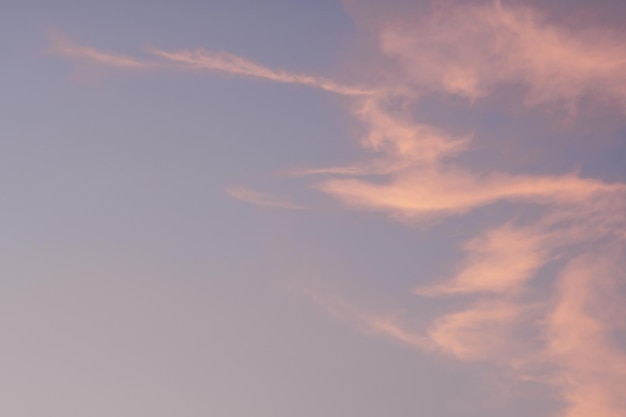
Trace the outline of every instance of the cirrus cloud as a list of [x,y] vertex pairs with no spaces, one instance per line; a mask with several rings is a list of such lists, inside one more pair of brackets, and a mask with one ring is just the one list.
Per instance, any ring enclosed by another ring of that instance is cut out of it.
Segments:
[[[466,97],[468,109],[480,106],[482,100],[513,84],[524,87],[524,103],[572,107],[590,97],[599,97],[621,107],[626,103],[626,33],[599,27],[578,31],[550,22],[538,9],[501,2],[469,1],[438,8],[428,15],[394,14],[391,5],[385,17],[369,16],[379,44],[373,63],[383,56],[397,62],[392,76],[362,88],[311,75],[273,69],[229,53],[200,50],[169,52],[154,48],[148,50],[158,61],[149,61],[76,45],[64,38],[52,38],[54,52],[75,59],[125,69],[170,68],[176,70],[204,70],[311,87],[349,97],[354,102],[350,116],[363,125],[358,141],[371,158],[330,167],[314,167],[291,172],[312,177],[313,188],[330,196],[350,210],[369,210],[387,214],[397,219],[415,221],[467,218],[476,211],[501,204],[516,208],[518,214],[479,225],[475,237],[453,243],[463,250],[450,277],[429,284],[419,283],[410,289],[415,303],[459,296],[466,302],[438,313],[425,325],[409,327],[411,305],[389,306],[390,313],[373,313],[356,307],[357,302],[320,302],[333,316],[348,320],[366,333],[383,336],[410,348],[462,360],[490,362],[506,368],[515,378],[534,380],[557,390],[562,417],[620,417],[626,414],[626,402],[621,391],[626,384],[626,353],[616,340],[621,317],[614,316],[624,302],[623,292],[610,290],[623,285],[626,262],[626,183],[579,175],[575,166],[568,173],[537,174],[509,172],[486,164],[478,169],[466,165],[460,157],[481,137],[470,132],[460,137],[444,127],[414,117],[421,99],[433,94]],[[240,187],[227,188],[229,196],[259,206],[294,209],[304,208],[286,199]],[[360,70],[378,75],[377,63]],[[550,264],[555,271],[541,271]]]

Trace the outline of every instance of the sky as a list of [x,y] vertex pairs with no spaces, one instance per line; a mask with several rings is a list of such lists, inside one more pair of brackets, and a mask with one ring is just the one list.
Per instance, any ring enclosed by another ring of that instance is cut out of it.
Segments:
[[342,0],[75,1],[5,0],[0,5],[0,77],[2,224],[0,239],[0,393],[0,414],[17,417],[46,416],[380,417],[623,417],[626,413],[626,115],[626,4],[617,0]]

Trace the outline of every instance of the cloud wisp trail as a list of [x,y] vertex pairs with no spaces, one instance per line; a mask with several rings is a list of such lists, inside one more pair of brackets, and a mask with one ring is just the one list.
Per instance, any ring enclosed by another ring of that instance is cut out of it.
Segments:
[[182,69],[202,70],[219,72],[268,80],[283,83],[304,85],[342,95],[354,96],[374,94],[374,90],[367,90],[340,84],[324,78],[309,75],[292,73],[279,69],[271,69],[242,57],[226,52],[216,52],[204,50],[169,52],[150,47],[149,52],[171,63]]
[[49,31],[48,36],[50,44],[46,51],[49,54],[68,57],[68,58],[96,65],[121,69],[134,70],[145,70],[160,67],[159,63],[144,60],[130,56],[101,50],[94,48],[77,44],[67,37],[57,31]]
[[91,64],[121,69],[133,69],[137,70],[156,69],[208,71],[268,80],[282,83],[303,85],[346,96],[364,96],[378,93],[375,89],[367,89],[341,84],[325,78],[303,74],[298,74],[279,69],[272,69],[239,56],[225,52],[217,52],[200,49],[192,51],[168,51],[151,47],[144,50],[159,60],[148,60],[101,50],[91,47],[79,45],[57,31],[49,33],[50,46],[46,52]]
[[226,193],[231,197],[246,203],[263,207],[268,207],[301,210],[306,209],[305,206],[294,203],[283,197],[281,197],[271,194],[259,192],[246,187],[238,186],[235,186],[226,188]]

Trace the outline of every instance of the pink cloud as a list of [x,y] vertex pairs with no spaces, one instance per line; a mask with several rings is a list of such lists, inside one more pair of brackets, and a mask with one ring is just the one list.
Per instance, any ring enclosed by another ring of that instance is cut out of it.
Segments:
[[516,321],[520,320],[523,312],[521,307],[514,303],[503,301],[496,302],[478,302],[467,309],[447,314],[436,319],[429,330],[429,336],[440,351],[462,360],[492,360],[502,356],[505,351],[507,356],[512,356],[513,345],[511,339],[512,329]]
[[413,290],[415,294],[427,296],[437,296],[447,294],[497,293],[516,293],[522,290],[525,283],[533,276],[537,269],[546,263],[548,254],[546,236],[534,229],[517,228],[511,225],[506,225],[499,228],[491,230],[468,242],[463,247],[466,255],[457,274],[450,280],[442,283],[424,287],[418,287]]
[[[493,362],[508,368],[516,376],[556,387],[564,404],[563,417],[599,416],[612,417],[626,415],[623,395],[626,355],[609,337],[618,325],[597,314],[597,310],[617,310],[624,297],[601,297],[596,288],[620,279],[623,266],[606,253],[567,261],[572,255],[607,242],[622,248],[626,240],[626,185],[572,175],[535,175],[506,173],[484,167],[481,171],[467,169],[455,157],[467,149],[468,139],[456,139],[444,130],[413,122],[410,110],[420,97],[432,90],[470,97],[470,106],[502,85],[517,83],[528,88],[527,104],[559,101],[571,105],[588,94],[623,102],[626,98],[626,60],[624,36],[602,30],[591,30],[579,33],[548,23],[540,14],[527,8],[471,3],[437,10],[431,18],[396,18],[393,26],[381,22],[381,52],[398,58],[403,67],[385,95],[375,95],[359,102],[354,116],[362,122],[366,132],[361,138],[362,147],[375,153],[375,159],[326,169],[312,169],[305,173],[331,175],[330,179],[321,180],[317,187],[352,208],[379,211],[398,216],[422,219],[460,215],[500,201],[517,206],[532,204],[543,208],[543,215],[523,227],[512,222],[491,228],[462,246],[465,253],[451,279],[414,289],[418,295],[433,297],[460,295],[468,299],[469,306],[441,314],[425,326],[409,330],[391,315],[359,314],[360,321],[376,332],[397,342],[429,353],[435,350],[458,359]],[[528,283],[550,260],[566,264],[557,287],[552,288],[557,297],[547,299]],[[394,99],[404,102],[404,108],[387,105]]]
[[411,121],[407,118],[403,119],[385,110],[381,98],[374,97],[363,101],[355,115],[367,125],[367,132],[362,141],[362,146],[375,151],[387,153],[399,160],[405,166],[410,163],[432,164],[438,162],[443,158],[455,155],[467,149],[469,138],[455,138],[443,130],[424,124],[418,124]]
[[617,322],[622,322],[624,317],[612,315],[610,309],[613,304],[624,302],[614,296],[615,285],[621,282],[625,265],[623,257],[619,253],[624,247],[613,248],[609,246],[604,248],[604,253],[582,255],[572,260],[560,276],[554,307],[546,323],[546,335],[547,341],[546,360],[560,368],[552,383],[562,390],[567,406],[564,417],[582,417],[591,415],[601,417],[618,417],[626,414],[626,400],[623,389],[626,385],[626,353],[612,341]]
[[447,92],[474,98],[484,96],[500,85],[508,83],[521,83],[529,88],[528,103],[554,101],[574,101],[586,94],[597,94],[619,100],[623,103],[626,98],[626,38],[624,34],[602,29],[572,30],[552,24],[536,10],[496,1],[492,2],[472,2],[437,8],[430,17],[414,16],[397,19],[391,24],[382,23],[380,35],[381,47],[384,53],[398,58],[404,66],[406,80],[426,89],[439,88]]
[[430,216],[440,214],[463,214],[475,208],[501,201],[507,201],[550,204],[582,202],[599,193],[617,191],[625,188],[620,184],[609,185],[597,180],[583,179],[573,175],[553,176],[514,175],[495,173],[480,175],[467,171],[446,169],[404,171],[385,184],[379,184],[358,179],[333,179],[320,183],[320,189],[336,197],[351,206],[377,210],[408,216]]

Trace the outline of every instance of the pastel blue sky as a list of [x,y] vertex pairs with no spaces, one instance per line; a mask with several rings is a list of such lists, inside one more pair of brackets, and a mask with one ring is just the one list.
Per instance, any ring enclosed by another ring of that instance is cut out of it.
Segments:
[[4,336],[0,349],[2,414],[17,416],[351,416],[516,417],[520,416],[619,417],[625,414],[626,354],[624,251],[626,236],[626,33],[620,26],[626,11],[621,2],[555,1],[293,1],[271,0],[154,2],[136,1],[6,1],[0,9],[3,74],[1,82],[3,232],[0,241],[0,315]]

